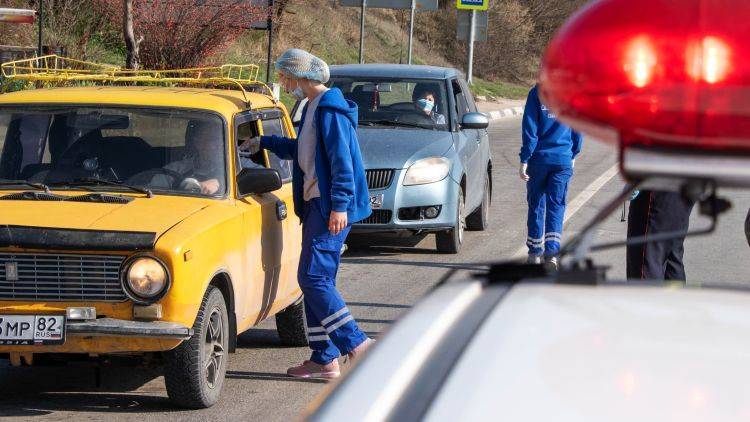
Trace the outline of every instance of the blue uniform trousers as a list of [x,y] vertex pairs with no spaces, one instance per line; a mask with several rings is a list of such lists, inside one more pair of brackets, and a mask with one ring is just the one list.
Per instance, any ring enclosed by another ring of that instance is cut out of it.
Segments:
[[572,166],[537,164],[530,163],[527,172],[530,178],[527,184],[528,215],[527,220],[528,232],[527,245],[529,249],[529,255],[536,256],[555,256],[559,253],[565,212],[568,184],[573,174]]
[[350,230],[350,226],[337,235],[332,235],[328,229],[328,218],[322,215],[319,197],[304,204],[302,224],[302,248],[298,271],[298,281],[304,297],[308,341],[312,352],[311,361],[320,364],[327,364],[339,356],[347,354],[368,338],[358,327],[336,287],[336,276],[340,262],[340,252]]

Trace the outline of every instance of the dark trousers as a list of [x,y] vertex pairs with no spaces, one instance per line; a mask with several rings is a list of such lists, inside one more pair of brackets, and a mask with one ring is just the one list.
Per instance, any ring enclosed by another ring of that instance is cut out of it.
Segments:
[[[679,193],[669,192],[641,191],[639,195],[631,202],[629,214],[627,235],[628,239],[636,237],[675,231],[686,231],[689,226],[690,215],[694,206],[693,202],[686,201]],[[668,240],[627,246],[627,279],[667,280],[678,280],[685,281],[686,277],[683,263],[684,245],[684,236]]]

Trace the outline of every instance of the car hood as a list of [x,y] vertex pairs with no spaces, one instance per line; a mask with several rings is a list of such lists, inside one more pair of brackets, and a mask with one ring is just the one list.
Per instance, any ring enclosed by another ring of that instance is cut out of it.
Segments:
[[424,158],[435,156],[443,156],[453,145],[453,136],[452,132],[414,129],[405,129],[360,127],[357,132],[360,147],[366,169],[376,169],[380,168],[399,169],[405,168],[415,161]]
[[0,201],[0,225],[74,229],[89,230],[151,232],[160,235],[189,216],[211,205],[211,199],[157,195],[151,198],[137,197],[127,204],[120,204],[62,201],[27,201],[5,200]]

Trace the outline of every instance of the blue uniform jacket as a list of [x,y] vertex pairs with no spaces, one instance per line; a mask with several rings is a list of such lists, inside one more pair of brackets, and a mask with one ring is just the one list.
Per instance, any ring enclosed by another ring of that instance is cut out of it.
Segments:
[[[321,209],[326,219],[331,211],[347,212],[348,222],[352,224],[367,218],[371,213],[368,188],[360,150],[356,134],[358,111],[355,103],[345,99],[339,88],[333,88],[324,93],[314,114],[318,127],[315,164],[319,190],[321,195]],[[276,136],[262,136],[261,147],[270,150],[283,159],[293,160],[293,189],[295,214],[301,218],[303,214],[303,173],[297,161],[297,140]],[[301,113],[303,117],[299,127],[304,129],[304,119],[306,115],[307,104]]]
[[582,146],[582,136],[568,127],[556,120],[555,115],[542,104],[538,95],[538,86],[534,86],[528,96],[523,116],[522,131],[523,144],[519,155],[521,163],[570,166],[572,160],[580,153]]

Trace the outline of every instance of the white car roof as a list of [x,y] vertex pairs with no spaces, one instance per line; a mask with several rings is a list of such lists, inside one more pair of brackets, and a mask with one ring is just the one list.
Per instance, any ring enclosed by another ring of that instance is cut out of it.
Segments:
[[486,319],[457,362],[428,411],[426,420],[593,421],[672,420],[676,421],[711,420],[721,421],[750,420],[750,293],[731,290],[620,286],[614,287],[569,286],[531,283],[514,286]]

